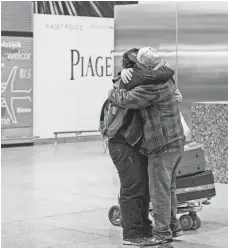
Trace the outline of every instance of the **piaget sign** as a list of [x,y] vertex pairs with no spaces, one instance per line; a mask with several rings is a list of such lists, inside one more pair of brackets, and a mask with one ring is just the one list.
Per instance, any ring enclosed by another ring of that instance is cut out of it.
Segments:
[[111,57],[103,56],[83,56],[80,52],[80,51],[76,49],[72,50],[70,50],[71,54],[71,62],[70,60],[71,68],[71,75],[70,80],[74,80],[75,71],[77,70],[81,77],[107,77],[112,76],[112,59]]

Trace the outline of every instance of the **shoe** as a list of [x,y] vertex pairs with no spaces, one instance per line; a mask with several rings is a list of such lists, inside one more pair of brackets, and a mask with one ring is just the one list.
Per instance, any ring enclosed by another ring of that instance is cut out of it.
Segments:
[[151,239],[149,240],[151,241],[146,241],[149,243],[143,246],[157,246],[162,247],[162,246],[170,243],[173,242],[173,238],[167,238],[169,239],[165,238],[155,237]]
[[141,238],[129,238],[125,239],[124,237],[123,241],[123,245],[129,245],[136,246],[141,245],[141,244],[144,240],[144,239],[140,237]]
[[154,236],[144,236],[143,239],[145,242],[150,242],[151,244],[151,241],[153,237]]
[[143,238],[146,239],[150,239],[150,241],[153,237],[153,235],[151,234],[146,234],[148,235],[144,235]]
[[141,247],[150,246],[154,246],[154,243],[151,238],[139,237],[141,238],[133,238],[123,239],[123,245],[139,246]]
[[150,230],[145,231],[147,232],[143,232],[143,237],[146,238],[152,239],[153,237],[153,233],[152,229]]
[[175,238],[179,237],[183,235],[183,230],[182,229],[178,229],[180,230],[172,231],[172,235],[174,239]]

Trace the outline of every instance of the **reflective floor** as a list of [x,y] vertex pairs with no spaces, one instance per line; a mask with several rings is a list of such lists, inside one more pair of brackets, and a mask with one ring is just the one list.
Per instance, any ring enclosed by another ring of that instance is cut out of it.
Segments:
[[[117,197],[119,189],[119,180],[115,169],[108,155],[104,154],[104,150],[100,141],[69,144],[59,144],[57,148],[51,145],[2,149],[2,248],[45,248],[49,247],[64,248],[121,248],[121,228],[112,226],[108,219],[108,211],[111,206],[117,204]],[[228,248],[228,185],[216,184],[217,195],[209,206],[205,206],[199,215],[202,220],[202,228],[197,231],[187,232],[172,245],[176,248]]]

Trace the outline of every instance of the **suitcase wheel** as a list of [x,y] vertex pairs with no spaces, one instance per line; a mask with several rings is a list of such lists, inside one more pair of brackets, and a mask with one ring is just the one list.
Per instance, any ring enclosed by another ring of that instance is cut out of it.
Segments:
[[120,207],[118,206],[112,206],[110,209],[108,214],[109,220],[112,224],[112,225],[116,226],[120,226],[121,225],[121,221],[122,217],[121,216]]
[[186,231],[191,230],[193,225],[193,218],[192,220],[191,216],[187,215],[182,215],[179,219],[182,229]]
[[193,221],[193,224],[191,229],[194,230],[196,230],[200,228],[201,226],[201,220],[200,219],[195,213],[193,214],[190,213],[190,215]]
[[199,217],[197,216],[196,212],[190,212],[189,215],[192,219],[193,221],[192,230],[196,230],[200,228],[201,226],[201,221]]

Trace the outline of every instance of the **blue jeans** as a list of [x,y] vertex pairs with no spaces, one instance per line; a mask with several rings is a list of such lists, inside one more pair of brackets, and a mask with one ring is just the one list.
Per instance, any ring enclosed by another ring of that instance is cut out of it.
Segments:
[[172,232],[182,228],[176,216],[177,212],[176,182],[176,173],[184,151],[184,146],[175,152],[168,152],[161,154],[148,156],[148,163],[149,185],[150,197],[152,202],[153,208],[153,215],[155,223],[153,230],[153,234],[158,237],[165,238],[172,238]]
[[149,219],[149,204],[150,200],[149,189],[148,180],[149,182],[147,169],[148,165],[148,158],[140,153],[137,148],[132,147],[126,144],[116,143],[109,143],[109,152],[115,166],[118,172],[120,180],[120,206],[122,218],[123,238],[125,239],[136,238],[144,236],[152,235],[152,223]]

